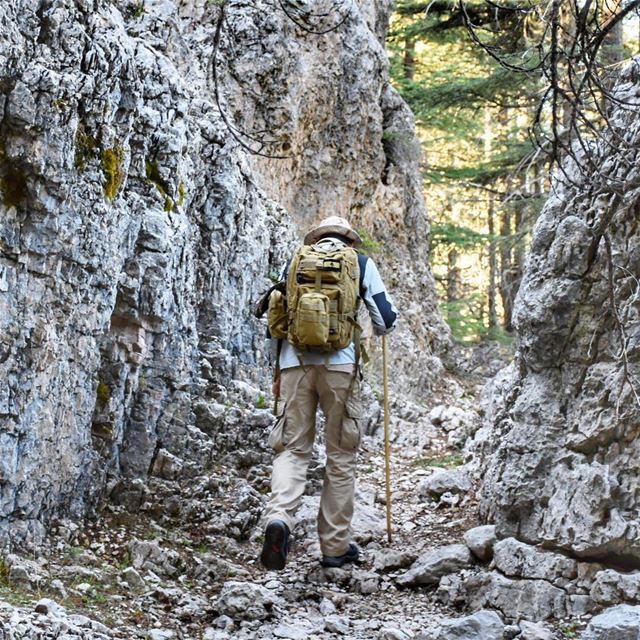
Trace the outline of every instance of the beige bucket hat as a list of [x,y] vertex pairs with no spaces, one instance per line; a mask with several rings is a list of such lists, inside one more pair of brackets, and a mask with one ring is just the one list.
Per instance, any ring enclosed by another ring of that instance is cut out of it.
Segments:
[[332,216],[322,220],[318,225],[310,230],[306,235],[304,239],[304,244],[307,245],[315,244],[322,236],[332,233],[336,233],[344,236],[353,241],[354,247],[358,247],[362,242],[362,240],[356,231],[351,226],[347,220],[341,217],[336,216]]

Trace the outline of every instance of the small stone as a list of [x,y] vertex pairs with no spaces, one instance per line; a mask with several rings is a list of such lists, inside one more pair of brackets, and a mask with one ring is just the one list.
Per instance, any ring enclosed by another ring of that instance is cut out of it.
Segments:
[[220,629],[229,629],[234,626],[234,622],[229,616],[225,615],[220,615],[215,621],[216,626]]
[[37,602],[34,608],[35,612],[44,615],[51,615],[54,617],[63,617],[67,614],[64,608],[53,600],[47,598],[43,598]]
[[526,621],[521,621],[519,625],[521,633],[518,637],[518,640],[554,640],[554,635],[553,631],[541,623],[537,623]]
[[51,583],[50,587],[53,592],[59,595],[63,599],[67,599],[68,595],[67,591],[63,583],[60,579],[54,579]]
[[82,583],[76,584],[75,590],[80,593],[85,594],[91,591],[92,587],[92,585],[88,583]]
[[321,615],[325,616],[325,617],[335,613],[336,611],[336,606],[332,601],[327,598],[323,598],[320,603],[319,608]]
[[333,633],[337,633],[343,635],[347,634],[349,631],[349,620],[345,617],[331,614],[333,615],[326,616],[325,621],[325,627],[326,631]]
[[288,640],[307,640],[309,633],[309,628],[303,628],[289,624],[281,623],[271,631],[276,638],[282,638]]
[[439,548],[422,555],[417,559],[409,570],[397,578],[397,583],[401,586],[408,586],[437,584],[443,576],[457,572],[472,565],[473,559],[469,550],[465,545],[458,544]]
[[438,508],[449,508],[456,507],[460,503],[461,497],[459,494],[455,494],[450,492],[444,492],[440,497],[438,505]]
[[511,624],[513,625],[508,625],[504,627],[504,640],[513,640],[520,635],[521,631],[520,627],[515,624]]
[[130,550],[131,562],[134,568],[140,570],[151,571],[162,576],[173,576],[177,574],[180,561],[179,554],[172,550],[162,548],[158,540],[148,540],[140,541],[136,540],[130,544]]
[[412,638],[408,634],[400,630],[400,629],[388,627],[381,630],[380,634],[378,636],[378,640],[409,640]]
[[493,557],[493,548],[497,540],[496,535],[496,530],[495,525],[485,525],[469,529],[463,536],[465,542],[473,554],[479,559],[484,562],[488,562]]
[[140,574],[136,569],[132,567],[127,567],[122,573],[124,579],[131,588],[135,589],[142,590],[146,587],[146,583]]
[[353,579],[355,590],[363,594],[372,594],[379,591],[380,581],[380,577],[378,574],[371,572],[366,572],[356,571],[353,575]]
[[391,551],[383,550],[374,554],[374,560],[373,565],[375,570],[380,571],[389,571],[410,566],[416,560],[416,554],[411,552]]
[[597,573],[590,590],[590,594],[593,600],[600,605],[607,606],[613,605],[623,601],[632,603],[640,601],[640,573],[636,572],[630,573],[621,573],[612,569],[606,569]]
[[178,457],[164,449],[160,449],[155,459],[152,471],[153,474],[161,478],[168,480],[175,480],[181,475],[184,464]]
[[503,640],[504,634],[504,624],[501,618],[495,611],[481,610],[474,614],[466,617],[446,620],[441,623],[441,629],[438,640],[447,640],[455,638],[457,640],[476,640],[481,637],[484,640]]
[[507,576],[520,578],[546,580],[561,587],[565,586],[566,582],[577,577],[578,565],[576,561],[563,555],[542,549],[522,542],[514,538],[507,538],[494,544],[493,559],[497,569]]
[[228,581],[224,584],[217,600],[217,609],[220,614],[226,615],[235,620],[264,620],[269,616],[274,602],[274,596],[268,589],[256,584],[245,582]]

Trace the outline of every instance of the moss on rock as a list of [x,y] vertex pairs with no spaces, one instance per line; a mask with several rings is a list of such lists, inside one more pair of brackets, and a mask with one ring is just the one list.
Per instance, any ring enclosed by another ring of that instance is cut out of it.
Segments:
[[125,153],[123,148],[119,147],[114,147],[102,151],[101,155],[102,167],[106,180],[103,189],[105,195],[110,201],[114,200],[123,184],[125,179],[124,166]]
[[111,392],[108,384],[102,381],[99,381],[97,386],[96,397],[96,405],[99,410],[103,410],[107,405],[110,400],[111,396]]
[[98,146],[96,139],[88,133],[83,123],[79,123],[74,138],[74,144],[75,148],[74,157],[74,163],[76,168],[81,172],[85,170],[88,162],[92,159],[96,158],[98,154],[97,152]]

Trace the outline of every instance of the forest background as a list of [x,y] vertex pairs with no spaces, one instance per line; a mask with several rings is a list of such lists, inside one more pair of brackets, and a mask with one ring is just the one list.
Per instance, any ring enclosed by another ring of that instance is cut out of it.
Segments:
[[615,100],[609,92],[618,69],[639,50],[638,3],[615,0],[493,3],[484,0],[464,2],[399,0],[392,21],[387,42],[393,82],[415,113],[417,133],[422,145],[424,190],[432,225],[429,256],[436,280],[441,309],[456,339],[467,344],[487,340],[511,342],[513,305],[522,275],[533,226],[553,183],[552,177],[571,154],[582,167],[588,166],[588,147],[607,127],[608,106]]

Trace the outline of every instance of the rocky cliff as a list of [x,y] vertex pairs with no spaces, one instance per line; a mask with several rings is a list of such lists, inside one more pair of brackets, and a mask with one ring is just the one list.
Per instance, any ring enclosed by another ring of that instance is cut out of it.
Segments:
[[[343,2],[323,16],[304,2],[177,0],[13,0],[0,8],[0,541],[25,543],[40,539],[53,517],[80,517],[108,495],[129,499],[138,481],[169,462],[186,473],[208,463],[220,447],[210,432],[226,428],[219,408],[232,405],[234,393],[253,394],[266,378],[262,328],[250,317],[250,304],[285,260],[300,229],[328,214],[346,214],[378,244],[370,246],[403,312],[404,326],[394,341],[397,378],[404,390],[423,389],[439,370],[434,351],[443,348],[448,340],[435,308],[432,280],[422,249],[427,233],[411,114],[389,85],[383,42],[391,3],[369,0]],[[416,375],[416,355],[431,359]]]
[[[487,391],[487,422],[477,439],[484,454],[480,506],[482,517],[495,523],[498,537],[504,539],[498,569],[512,578],[538,579],[536,596],[528,600],[543,604],[546,616],[562,600],[558,611],[578,615],[591,607],[639,598],[624,581],[637,582],[637,574],[622,575],[611,569],[640,568],[638,493],[640,404],[640,332],[639,315],[640,234],[638,211],[640,198],[638,90],[638,63],[629,66],[617,88],[618,107],[614,111],[610,129],[591,147],[567,162],[535,227],[531,250],[515,310],[519,344],[515,362],[500,374]],[[570,576],[548,565],[550,561],[575,563]],[[505,591],[507,578],[493,576],[495,589]]]

